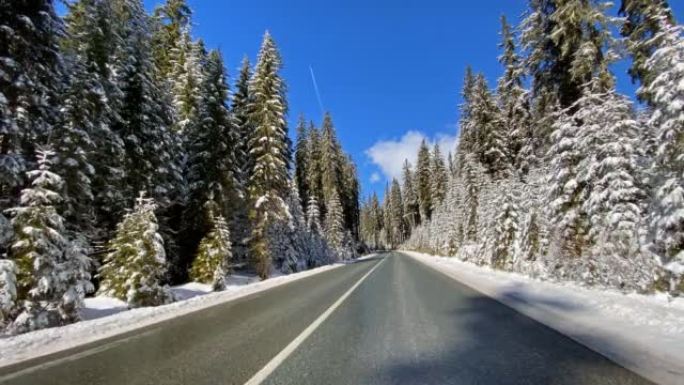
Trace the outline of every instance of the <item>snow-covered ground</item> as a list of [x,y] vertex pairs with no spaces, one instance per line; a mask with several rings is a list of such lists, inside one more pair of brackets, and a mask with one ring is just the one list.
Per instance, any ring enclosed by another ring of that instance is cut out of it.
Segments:
[[583,287],[575,284],[540,281],[518,274],[499,271],[447,257],[437,257],[414,252],[404,252],[417,260],[452,277],[484,294],[493,298],[587,346],[629,369],[653,381],[664,384],[684,384],[684,298],[672,299],[665,295],[624,294],[617,291]]
[[86,298],[85,308],[80,311],[84,321],[62,327],[52,328],[0,339],[0,367],[10,365],[24,360],[57,352],[113,336],[210,307],[297,280],[337,268],[345,264],[339,263],[288,275],[276,276],[262,282],[253,276],[233,275],[228,277],[226,290],[219,292],[212,292],[210,286],[194,282],[171,288],[178,301],[164,306],[141,308],[129,310],[124,302],[114,298],[106,297]]

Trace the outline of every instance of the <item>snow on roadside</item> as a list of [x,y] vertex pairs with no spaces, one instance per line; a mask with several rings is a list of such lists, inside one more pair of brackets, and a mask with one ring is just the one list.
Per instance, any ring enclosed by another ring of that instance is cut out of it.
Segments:
[[82,311],[83,321],[61,327],[51,328],[0,339],[0,367],[65,350],[127,332],[233,300],[307,277],[337,268],[345,264],[339,263],[292,274],[280,276],[263,281],[254,282],[255,278],[248,276],[229,276],[227,290],[211,293],[208,286],[196,283],[191,283],[171,288],[175,295],[185,299],[164,306],[139,308],[128,310],[125,303],[114,298],[100,297],[86,299],[86,306]]
[[663,294],[653,295],[625,294],[612,290],[582,287],[578,284],[542,281],[514,273],[498,271],[447,257],[438,257],[414,252],[404,251],[409,256],[497,300],[585,345],[627,368],[653,381],[664,384],[681,384],[684,375],[684,299],[672,299]]

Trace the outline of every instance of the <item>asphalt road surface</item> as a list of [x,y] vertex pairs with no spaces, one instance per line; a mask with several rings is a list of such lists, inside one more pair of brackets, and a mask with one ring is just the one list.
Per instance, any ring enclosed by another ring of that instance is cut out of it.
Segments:
[[564,336],[400,253],[391,253],[375,259],[361,261],[127,334],[39,359],[0,369],[0,384],[33,385],[164,384],[211,385],[236,384],[304,385],[367,384],[620,384],[651,384],[644,379]]

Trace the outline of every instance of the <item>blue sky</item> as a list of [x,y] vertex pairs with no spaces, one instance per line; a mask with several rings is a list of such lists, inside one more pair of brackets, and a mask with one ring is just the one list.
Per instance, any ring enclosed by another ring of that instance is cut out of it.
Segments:
[[[437,0],[263,0],[229,1],[188,0],[194,12],[194,35],[205,40],[208,47],[222,49],[231,78],[235,76],[243,55],[255,58],[264,30],[270,30],[280,48],[284,63],[283,75],[288,85],[289,119],[292,129],[300,112],[320,123],[321,115],[308,67],[313,66],[325,109],[331,112],[344,148],[351,153],[358,166],[364,194],[382,190],[387,176],[397,172],[406,153],[411,154],[423,135],[447,145],[454,143],[462,78],[466,65],[471,64],[476,70],[484,72],[493,86],[501,71],[498,61],[499,19],[503,13],[516,25],[528,2],[523,0],[487,0],[469,1]],[[633,93],[633,87],[624,75],[625,65],[618,65],[619,87],[624,92]],[[679,21],[684,20],[684,4],[671,0]],[[162,0],[145,0],[149,9]]]

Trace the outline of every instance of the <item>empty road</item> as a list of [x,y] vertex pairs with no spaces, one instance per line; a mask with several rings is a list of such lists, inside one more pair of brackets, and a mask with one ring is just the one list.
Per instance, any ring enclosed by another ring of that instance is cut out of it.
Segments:
[[185,384],[191,385],[258,384],[287,385],[444,384],[646,384],[650,382],[562,335],[400,253],[389,253],[377,258],[358,262],[120,336],[61,353],[0,369],[0,384],[26,385]]

